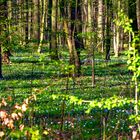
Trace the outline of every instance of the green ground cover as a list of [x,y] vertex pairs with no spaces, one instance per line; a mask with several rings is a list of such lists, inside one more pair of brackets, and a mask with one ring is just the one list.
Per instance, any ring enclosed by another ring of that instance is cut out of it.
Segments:
[[[25,126],[24,131],[17,131],[16,129],[12,131],[8,130],[6,134],[15,139],[24,139],[26,136],[30,139],[65,139],[84,140],[97,139],[97,140],[105,138],[115,140],[119,136],[123,136],[126,140],[131,133],[130,126],[135,124],[136,120],[133,116],[134,112],[133,110],[134,106],[134,90],[132,85],[131,87],[131,73],[127,69],[126,59],[121,60],[114,58],[108,62],[104,62],[100,57],[95,63],[95,74],[96,84],[92,88],[91,65],[89,64],[82,64],[82,76],[77,78],[72,78],[65,75],[67,65],[68,61],[64,62],[60,61],[56,62],[51,61],[45,57],[41,60],[36,54],[29,57],[26,53],[26,57],[17,55],[11,58],[12,64],[10,65],[3,65],[3,73],[4,79],[0,81],[0,99],[12,97],[11,106],[17,103],[22,104],[24,100],[35,94],[36,99],[30,103],[28,108],[24,115],[24,119],[15,124],[16,125],[24,124]],[[29,135],[25,134],[28,129]]]

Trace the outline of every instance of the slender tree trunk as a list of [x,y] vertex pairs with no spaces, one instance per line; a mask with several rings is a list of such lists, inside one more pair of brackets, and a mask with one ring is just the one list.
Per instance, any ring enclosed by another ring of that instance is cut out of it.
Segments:
[[[42,9],[41,21],[40,26],[40,36],[39,43],[38,50],[39,54],[41,51],[42,43],[44,35],[45,19],[46,12],[47,2],[46,0],[43,0]],[[41,1],[40,2],[41,4]]]
[[[2,43],[1,41],[3,40],[0,40],[0,79],[2,79],[3,78],[2,73],[2,45],[1,47]],[[1,23],[0,26],[0,34],[1,36],[2,27]],[[0,4],[0,9],[2,7]]]
[[122,51],[123,50],[124,38],[124,31],[121,27],[120,32],[120,47],[119,51]]
[[64,30],[66,34],[66,38],[69,51],[70,59],[70,64],[74,64],[74,59],[73,48],[73,44],[70,34],[67,21],[65,19],[64,21]]
[[[81,13],[82,15],[81,7],[82,9],[81,5],[82,1],[81,0],[77,0],[76,2],[76,6],[75,8],[76,12],[75,19],[77,22],[74,26],[75,26],[74,35],[74,39],[75,43],[74,41],[75,45],[74,43],[75,49],[75,51],[76,55],[75,53],[76,59],[75,57],[75,62],[77,74],[78,77],[81,73],[81,69],[80,56],[81,51],[84,47],[83,40],[83,38],[78,35],[82,33],[82,17]],[[90,0],[89,1],[90,3]]]
[[[87,20],[87,0],[83,0],[82,5],[82,24],[83,22],[82,27],[82,31],[85,35],[86,34]],[[86,49],[88,47],[86,43],[87,41],[86,42],[86,37],[84,37],[83,40],[83,42]]]
[[119,55],[119,44],[120,40],[119,35],[120,35],[119,28],[120,27],[116,26],[116,44],[115,53],[115,57],[118,57]]
[[51,59],[58,60],[58,53],[57,38],[57,14],[58,0],[52,0],[52,6],[51,21],[51,42],[50,47]]
[[[48,27],[49,29],[48,24],[48,9],[49,11],[48,7],[49,3],[48,0],[46,0],[46,8],[45,12],[46,10],[45,14],[45,18],[44,21],[45,19],[44,24],[44,40],[48,40]],[[47,45],[48,47],[48,44]]]
[[25,29],[25,40],[26,44],[28,44],[31,38],[31,0],[26,0],[26,4],[25,2],[26,8],[26,13],[25,11],[26,16]]
[[[118,26],[114,23],[113,29],[114,27],[113,31],[114,35],[113,36],[113,41],[114,51],[115,57],[118,57],[119,56],[120,42],[120,27]],[[120,0],[119,0],[114,3],[114,7],[117,8],[117,14],[114,14],[114,17],[117,18],[118,22],[119,21],[118,16],[118,14],[120,10]]]
[[137,19],[137,23],[138,29],[140,32],[140,0],[136,0],[136,9]]
[[27,17],[25,9],[26,5],[26,0],[21,0],[21,4],[20,2],[21,8],[21,17],[22,25],[21,29],[22,27],[21,31],[22,37],[21,35],[22,40],[22,44],[25,45],[27,42],[26,43],[27,39],[27,30],[26,32],[27,28],[27,26],[26,19],[27,21],[26,17]]
[[[91,15],[92,11],[91,0],[89,0],[87,1],[88,5],[88,9],[87,12],[88,10],[87,15],[87,20],[88,24],[87,28],[87,32],[90,33],[88,37],[88,44],[90,51],[93,49],[91,49],[92,37],[92,19]],[[91,53],[92,53],[93,52],[91,52]]]
[[106,3],[106,10],[107,14],[106,21],[106,37],[105,41],[106,51],[106,55],[105,59],[108,60],[110,60],[110,51],[111,41],[110,30],[111,26],[111,22],[110,17],[111,19],[110,15],[111,16],[110,14],[111,10],[111,0],[107,0]]
[[8,12],[8,27],[9,37],[10,42],[11,40],[11,25],[12,11],[12,4],[11,0],[8,0],[7,2],[7,6],[8,10],[7,8]]
[[31,39],[31,18],[32,12],[31,11],[32,5],[32,1],[30,0],[28,2],[28,41],[32,40]]
[[29,13],[28,14],[29,6],[28,4],[29,0],[25,0],[25,7],[26,5],[25,16],[26,20],[25,21],[25,43],[28,44],[28,34],[29,30],[28,25]]
[[65,18],[65,11],[66,7],[64,7],[65,3],[65,1],[61,0],[59,0],[59,9],[58,9],[61,20],[57,19],[59,20],[59,26],[58,27],[61,33],[59,37],[60,45],[61,48],[58,49],[61,49],[59,53],[59,58],[61,58],[62,57],[61,52],[61,50],[65,50],[65,49],[64,45],[65,47],[67,43],[66,37],[64,31],[64,20],[66,20],[62,18]]
[[[79,76],[80,74],[80,63],[79,56],[75,47],[73,44],[74,44],[74,38],[71,39],[71,37],[67,37],[67,41],[69,50],[70,58],[70,64],[75,66],[74,72],[74,76]],[[67,27],[66,22],[64,26],[66,27],[64,27],[66,32],[68,31],[68,25]]]
[[[4,22],[6,18],[6,12],[5,14],[6,8],[6,2],[0,2],[0,7],[1,11],[0,18],[1,19],[0,22],[0,36],[4,36],[3,35],[4,28],[3,30],[4,26],[3,20]],[[3,78],[2,73],[2,47],[3,39],[2,41],[0,37],[0,79],[2,79]]]
[[10,46],[11,40],[12,39],[11,36],[11,25],[12,19],[11,21],[12,17],[12,1],[10,0],[8,1],[7,2],[7,13],[8,25],[7,23],[8,29],[7,27],[8,31],[8,39],[7,37],[8,41],[7,40],[8,43],[6,52],[7,54],[7,59],[9,64],[10,61],[9,56],[11,56]]
[[32,28],[33,32],[32,39],[37,43],[38,43],[39,37],[39,23],[40,19],[39,21],[40,16],[38,8],[39,8],[39,0],[33,0],[33,8],[32,21]]
[[[63,23],[61,19],[60,21],[61,16],[61,12],[59,7],[57,9],[57,17],[60,17],[58,18],[57,19],[57,31],[58,33],[56,39],[57,37],[57,45],[58,57],[60,60],[61,56],[61,49],[63,45],[63,39],[64,41],[63,37],[64,38],[62,31],[63,31],[62,25]],[[60,0],[58,0],[58,6],[61,6],[60,5]]]
[[5,62],[7,64],[11,63],[10,62],[9,56],[11,55],[10,50],[11,36],[11,15],[12,17],[11,12],[11,1],[10,0],[6,2],[5,5],[5,12],[4,10],[5,14],[5,17],[7,21],[7,24],[6,22],[5,27],[6,31],[4,31],[5,36],[3,52],[3,62]]
[[103,0],[98,0],[98,20],[97,18],[98,24],[98,50],[102,52],[103,52],[104,49],[103,44],[104,40],[103,42]]
[[[75,44],[76,43],[75,40],[77,38],[74,38],[74,35],[78,35],[73,33],[75,33],[75,29],[76,27],[74,23],[71,23],[71,27],[69,27],[68,20],[66,19],[64,21],[64,29],[66,36],[67,43],[69,51],[70,58],[69,61],[70,59],[70,64],[75,66],[74,75],[75,76],[79,76],[80,74],[80,66],[81,66],[78,52],[77,51]],[[71,17],[71,20],[74,21],[75,21],[75,17],[76,19],[75,15],[72,14],[74,14],[76,9],[74,8],[76,7],[72,7],[71,11],[71,13],[68,12],[70,12],[67,8],[68,11],[67,11],[69,16],[68,17]],[[66,11],[65,10],[64,17],[66,18],[67,16]],[[72,15],[70,16],[69,14],[70,14]]]
[[[92,51],[92,86],[94,86],[96,81],[95,80],[95,48],[97,45],[97,36],[95,35],[93,36],[92,37],[92,46],[91,44],[92,48],[91,47]],[[90,16],[93,17],[92,28],[93,28],[93,32],[96,33],[97,31],[97,18],[96,17],[97,13],[96,9],[97,5],[96,7],[97,3],[96,5],[97,1],[96,0],[92,1],[94,2],[94,4],[90,6],[92,6],[91,14],[93,10],[93,14]]]
[[20,40],[20,45],[23,45],[24,44],[23,37],[24,39],[23,32],[23,27],[24,29],[23,23],[23,19],[22,14],[23,16],[22,10],[23,12],[22,5],[22,0],[17,0],[17,6],[19,7],[18,14],[18,29],[17,29],[19,34]]
[[0,79],[2,79],[3,78],[2,73],[2,56],[1,45],[1,41],[0,43]]
[[93,33],[93,29],[92,20],[93,22],[92,17],[92,7],[93,9],[92,5],[92,1],[90,0],[88,0],[87,3],[88,8],[87,9],[87,22],[88,26],[87,27],[87,31],[89,34],[87,39],[88,51],[90,58],[91,56],[92,64],[92,86],[96,85],[95,84],[95,80],[94,65],[94,44],[93,46],[94,38],[95,38],[92,33]]

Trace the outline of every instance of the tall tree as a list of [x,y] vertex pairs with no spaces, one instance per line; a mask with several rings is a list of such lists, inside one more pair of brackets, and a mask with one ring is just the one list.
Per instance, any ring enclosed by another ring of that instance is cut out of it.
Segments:
[[111,40],[110,29],[111,31],[111,13],[110,15],[111,11],[111,5],[112,7],[111,3],[112,5],[111,0],[106,0],[106,32],[105,36],[106,34],[105,41],[106,54],[105,58],[106,60],[110,60],[110,54]]
[[140,32],[140,0],[136,0],[136,9],[137,19],[137,23],[138,29]]
[[[2,75],[2,40],[0,38],[0,78],[1,80],[3,76]],[[0,23],[0,36],[2,36],[2,23]],[[0,5],[1,10],[2,9],[2,5]]]
[[80,60],[80,49],[83,45],[82,40],[83,39],[79,38],[79,33],[83,32],[82,31],[81,18],[81,6],[80,8],[81,1],[79,0],[75,0],[77,1],[71,1],[69,5],[67,6],[66,7],[67,3],[63,3],[65,8],[63,8],[62,14],[64,18],[64,30],[66,35],[66,39],[69,51],[70,59],[70,64],[74,65],[75,67],[75,73],[74,71],[75,76],[79,76],[80,74],[81,65]]
[[32,39],[37,43],[39,39],[39,27],[40,18],[40,14],[39,10],[40,12],[39,7],[39,0],[32,0],[33,2],[32,17]]
[[98,36],[98,50],[102,52],[103,52],[104,47],[102,46],[104,45],[103,42],[104,42],[103,39],[103,15],[104,17],[103,12],[103,0],[98,0],[98,20],[97,18],[98,26],[97,30],[98,28],[98,34],[97,32]]
[[52,6],[51,10],[52,8],[51,15],[51,38],[50,47],[51,59],[53,59],[57,60],[58,58],[58,51],[57,36],[57,17],[58,19],[57,15],[58,13],[57,12],[58,4],[58,0],[53,0],[50,2],[52,2]]
[[[120,41],[120,27],[115,23],[113,23],[113,44],[115,57],[118,57],[119,55]],[[113,5],[113,10],[116,12],[113,13],[113,17],[118,20],[119,23],[119,17],[118,19],[119,15],[118,15],[121,9],[120,5],[121,6],[120,0],[116,1],[117,0],[114,0]]]
[[22,3],[23,3],[23,0],[17,0],[18,11],[17,16],[18,16],[18,20],[17,24],[18,22],[18,27],[17,31],[19,35],[20,39],[20,45],[24,45],[25,43],[25,35],[24,28],[25,30],[24,25],[24,21],[23,23],[24,19],[23,16],[24,18],[23,13],[23,7],[24,7]]
[[1,46],[3,46],[2,51],[3,49],[3,62],[7,63],[8,65],[10,62],[9,56],[11,55],[10,49],[11,41],[11,23],[12,19],[11,21],[12,15],[11,0],[9,0],[5,2],[5,9],[4,13],[5,15],[5,19],[6,19],[3,28],[4,26],[4,30],[3,33],[4,37],[5,37],[3,41],[3,45]]
[[42,13],[41,14],[40,27],[40,35],[39,42],[38,51],[40,54],[42,45],[44,34],[45,22],[46,10],[47,4],[47,0],[43,0],[43,1],[40,0],[40,3],[42,3],[41,6],[42,11],[41,9]]
[[12,2],[13,1],[9,0],[7,2],[7,21],[8,21],[6,26],[7,30],[7,46],[5,51],[4,52],[4,53],[6,57],[7,63],[11,62],[10,61],[9,56],[11,56],[11,50],[9,49],[11,49],[10,45],[11,47],[12,35],[11,37],[12,31],[11,27],[12,21]]
[[1,20],[0,21],[0,79],[4,78],[3,77],[2,74],[2,53],[3,39],[3,34],[4,30],[5,26],[4,28],[5,24],[6,12],[6,1],[0,1],[0,7],[1,11],[0,16]]
[[31,24],[32,12],[32,8],[31,10],[32,6],[32,0],[28,0],[27,5],[28,3],[28,22],[27,20],[28,26],[28,41],[32,40],[31,39]]
[[106,31],[105,38],[105,42],[106,54],[105,58],[106,60],[110,60],[110,53],[111,39],[111,32],[110,34],[111,30],[111,13],[112,1],[110,0],[106,0],[106,28],[105,33]]
[[[74,14],[73,12],[72,15],[74,18],[75,22],[74,29],[75,27],[74,34],[74,44],[76,49],[77,55],[76,53],[77,58],[75,58],[75,63],[76,67],[77,75],[80,75],[81,71],[80,73],[81,69],[80,56],[81,49],[82,50],[84,48],[83,39],[80,35],[81,35],[82,31],[82,17],[81,6],[82,0],[76,0],[76,4],[75,11],[76,13],[75,14],[75,18],[73,14]],[[90,3],[90,0],[89,1]]]

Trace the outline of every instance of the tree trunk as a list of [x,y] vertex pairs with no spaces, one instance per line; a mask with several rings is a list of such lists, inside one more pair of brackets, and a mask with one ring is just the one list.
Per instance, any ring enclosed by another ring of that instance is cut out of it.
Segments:
[[77,51],[74,45],[74,38],[73,37],[71,38],[68,26],[68,24],[65,20],[64,22],[64,30],[66,34],[66,38],[68,46],[70,58],[70,64],[75,66],[74,76],[79,76],[80,72],[80,64],[79,57],[77,53]]
[[119,50],[120,52],[123,51],[124,47],[123,49],[124,39],[124,31],[121,27],[120,32],[120,46]]
[[58,1],[56,0],[52,0],[52,6],[51,21],[51,40],[50,44],[51,42],[50,47],[50,51],[51,59],[54,60],[58,60],[58,53],[57,38],[57,15]]
[[106,5],[106,10],[107,14],[106,21],[106,36],[105,43],[106,51],[106,55],[105,59],[108,60],[110,60],[110,51],[111,41],[110,30],[111,26],[111,22],[110,17],[111,19],[110,15],[111,17],[110,13],[111,7],[111,0],[107,0]]
[[3,78],[2,73],[2,56],[1,45],[1,41],[0,43],[0,79],[2,79]]
[[7,23],[5,25],[6,31],[4,31],[5,37],[4,43],[3,46],[3,62],[7,64],[11,63],[10,62],[10,58],[9,57],[11,54],[10,50],[11,40],[11,24],[12,12],[11,14],[12,10],[11,5],[12,4],[10,0],[6,2],[5,5],[5,12],[4,10],[5,14],[5,18],[7,19]]
[[136,8],[137,20],[138,31],[140,32],[140,0],[137,0],[136,3]]
[[[88,23],[87,20],[87,14],[88,16],[87,9],[87,0],[83,0],[81,7],[82,5],[82,24],[83,22],[82,27],[82,33],[85,34],[86,34],[87,24]],[[87,42],[87,38],[85,37],[84,36],[83,41],[85,48],[88,48]]]
[[[47,2],[46,0],[43,0],[42,7],[41,21],[40,26],[40,36],[38,49],[38,53],[42,52],[41,51],[42,43],[44,35],[45,19],[46,12]],[[40,3],[42,2],[41,0]]]
[[22,45],[24,45],[28,42],[26,42],[27,40],[26,39],[27,35],[26,28],[27,28],[26,21],[26,11],[25,13],[26,0],[20,0],[21,4],[20,2],[21,10],[20,12],[21,16],[21,20],[22,22],[21,29],[22,27],[21,31]]
[[[115,57],[118,57],[119,55],[120,41],[120,27],[114,23],[113,29],[114,27],[113,31],[114,35],[113,36],[113,41],[114,51]],[[117,14],[114,14],[114,16],[119,22],[118,15],[118,14],[120,10],[120,0],[118,0],[115,4],[114,2],[114,7],[118,8],[117,9],[116,13],[117,11]]]
[[7,2],[7,6],[8,10],[7,8],[8,14],[8,27],[9,37],[9,41],[11,41],[11,25],[12,11],[12,4],[11,0],[8,0]]
[[8,1],[7,2],[7,13],[8,25],[7,23],[8,29],[7,27],[8,31],[8,35],[7,40],[8,38],[7,43],[8,41],[6,52],[5,53],[7,54],[7,58],[9,64],[10,62],[10,58],[8,57],[12,55],[11,52],[10,48],[11,40],[12,39],[11,36],[11,24],[12,20],[11,22],[12,16],[12,1],[10,0]]
[[24,2],[26,8],[25,13],[25,19],[26,17],[25,24],[25,43],[28,44],[28,34],[29,30],[28,25],[29,13],[28,12],[29,8],[28,10],[29,5],[28,4],[29,0],[25,0],[25,4]]
[[32,20],[32,28],[33,32],[32,39],[37,43],[38,43],[39,37],[39,25],[40,19],[39,21],[40,16],[39,11],[39,0],[33,0],[33,7]]
[[104,50],[103,43],[104,42],[103,39],[103,0],[98,0],[98,20],[97,18],[98,25],[98,29],[97,27],[98,31],[98,34],[97,32],[98,36],[98,44],[97,42],[98,46],[98,50],[101,52],[105,51]]
[[17,0],[17,6],[19,7],[18,12],[18,29],[17,29],[20,39],[20,45],[23,45],[24,43],[24,38],[23,40],[24,36],[24,34],[23,30],[24,32],[23,19],[23,7],[22,6],[24,5],[21,5],[22,1],[23,0]]
[[31,11],[32,5],[32,1],[30,0],[28,0],[28,41],[32,40],[31,39],[31,18],[32,12]]
[[[6,8],[6,2],[0,2],[0,7],[1,11],[0,18],[1,19],[0,22],[0,36],[3,36],[4,29],[3,29],[5,25],[4,25],[3,21],[4,22],[6,18],[6,12],[5,14]],[[2,79],[3,78],[2,73],[2,45],[3,41],[0,37],[0,79]]]
[[[80,56],[81,51],[84,47],[83,41],[83,37],[78,35],[82,33],[82,23],[81,25],[82,21],[82,14],[81,7],[82,9],[81,5],[82,1],[81,0],[77,0],[76,3],[75,12],[76,12],[74,21],[75,19],[77,22],[76,24],[75,22],[74,38],[75,54],[76,52],[75,56],[76,56],[75,62],[77,74],[78,77],[81,73],[81,69]],[[90,3],[90,0],[89,1]]]
[[73,39],[71,39],[70,32],[69,31],[68,24],[66,20],[64,20],[64,30],[66,34],[66,38],[69,51],[70,59],[70,64],[74,64],[74,60],[73,47]]

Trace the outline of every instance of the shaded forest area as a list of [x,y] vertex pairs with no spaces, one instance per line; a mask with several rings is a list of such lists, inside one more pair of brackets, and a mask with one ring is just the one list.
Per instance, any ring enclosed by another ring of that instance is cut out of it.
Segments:
[[140,0],[0,0],[0,139],[5,140],[60,140],[140,140],[140,101],[139,97],[140,83],[139,84],[140,76]]

